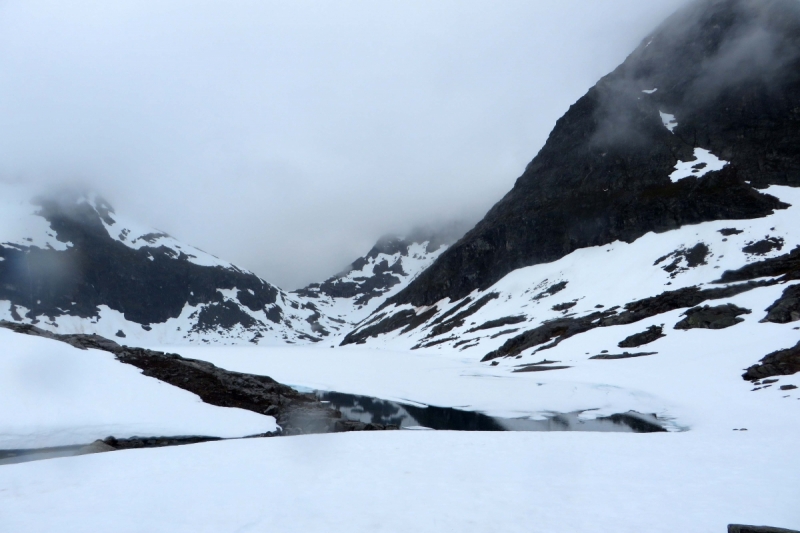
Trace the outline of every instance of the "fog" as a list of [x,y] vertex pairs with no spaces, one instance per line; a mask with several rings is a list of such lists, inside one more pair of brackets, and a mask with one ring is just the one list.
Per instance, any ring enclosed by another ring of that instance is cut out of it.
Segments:
[[45,188],[62,183],[84,183],[99,192],[120,212],[248,269],[289,290],[327,277],[367,251],[381,235],[460,220],[474,223],[507,192],[546,139],[556,120],[602,76],[622,62],[644,37],[685,0],[455,1],[259,1],[215,2],[195,0],[78,1],[0,0],[0,179],[31,181]]

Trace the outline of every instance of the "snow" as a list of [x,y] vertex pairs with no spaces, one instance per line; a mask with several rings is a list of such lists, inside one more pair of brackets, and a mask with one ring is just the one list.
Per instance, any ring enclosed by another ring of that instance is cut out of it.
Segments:
[[594,532],[602,529],[621,533],[724,532],[728,523],[752,523],[797,528],[800,522],[796,473],[796,435],[759,435],[747,432],[731,432],[712,440],[690,433],[640,435],[605,433],[466,433],[428,431],[358,433],[204,443],[181,447],[124,451],[0,467],[0,503],[4,526],[8,531],[67,532],[112,530],[121,532],[164,531],[175,533],[274,531],[306,533],[337,531],[428,532]]
[[[684,226],[680,229],[658,234],[650,232],[631,243],[616,242],[601,246],[579,249],[557,261],[514,270],[488,289],[469,295],[475,300],[493,293],[499,295],[445,336],[476,340],[477,346],[452,349],[454,340],[429,348],[421,348],[416,352],[450,354],[476,359],[497,348],[510,337],[545,321],[569,315],[582,316],[598,311],[595,305],[602,305],[606,309],[673,290],[691,286],[712,287],[725,286],[710,284],[726,270],[736,269],[750,262],[786,253],[800,243],[800,235],[796,230],[800,214],[800,189],[773,185],[763,191],[791,204],[790,208],[777,210],[770,216],[749,220],[724,220]],[[404,335],[399,330],[367,340],[367,347],[407,350],[424,340],[430,332],[430,323],[462,302],[445,300],[437,303],[438,312],[425,324]],[[767,236],[783,240],[783,247],[760,257],[745,253],[742,247]],[[520,324],[469,333],[468,330],[490,320],[523,314],[528,320]],[[689,269],[687,260],[679,254],[700,243],[704,243],[709,250],[704,264]],[[648,324],[642,323],[606,328],[623,340],[625,328],[643,330]],[[553,359],[549,349],[533,356],[526,352],[518,363],[533,363],[545,357]],[[567,282],[566,288],[555,294],[543,296],[543,291],[559,282]],[[572,302],[576,305],[565,312],[553,310],[552,305]],[[719,231],[725,228],[739,228],[741,234],[724,236]],[[382,312],[394,312],[411,306],[386,307]],[[520,331],[490,338],[501,331],[516,328]],[[755,321],[764,317],[763,308],[754,310]],[[665,271],[664,267],[674,262],[677,268],[671,272]],[[793,330],[789,327],[786,334],[791,337]],[[655,316],[652,320],[665,321]],[[769,328],[767,323],[758,327]]]
[[62,342],[20,334],[0,328],[0,387],[3,397],[0,407],[0,449],[24,449],[88,443],[110,435],[117,437],[199,435],[225,437],[239,437],[276,430],[275,417],[261,415],[245,410],[218,407],[203,403],[198,396],[141,374],[140,369],[116,361],[111,353],[95,350],[80,350]]
[[133,249],[139,249],[144,247],[153,248],[165,247],[173,252],[176,259],[183,253],[189,262],[202,266],[227,268],[247,272],[195,247],[182,243],[162,231],[142,225],[137,222],[122,215],[113,212],[108,215],[115,222],[111,225],[105,220],[101,220],[111,238],[120,242]]
[[447,246],[442,245],[435,250],[428,252],[427,248],[429,243],[426,241],[421,243],[413,243],[409,246],[407,256],[400,253],[390,254],[381,253],[372,258],[368,258],[364,266],[360,269],[355,269],[339,277],[337,283],[355,282],[360,278],[369,278],[374,275],[373,270],[376,265],[386,261],[390,266],[401,260],[403,272],[407,275],[391,274],[400,281],[380,296],[372,298],[365,304],[355,304],[359,296],[351,298],[333,297],[322,294],[317,298],[308,299],[325,314],[345,321],[349,325],[345,329],[349,330],[351,326],[359,323],[366,318],[386,300],[404,288],[424,270],[434,262],[437,257],[446,250]]
[[678,125],[674,115],[666,113],[659,111],[660,116],[664,126],[672,133],[674,133],[674,130]]
[[72,246],[72,243],[59,241],[56,237],[56,232],[51,229],[49,224],[43,217],[36,215],[40,208],[32,203],[35,193],[30,187],[20,184],[0,182],[0,196],[3,204],[0,210],[0,246],[19,248],[37,247],[43,249],[65,250]]
[[[657,92],[658,89],[657,88],[653,88],[653,89],[646,90],[642,90],[643,93],[648,94],[652,94],[656,92]],[[674,120],[674,117],[673,118]]]
[[[710,172],[720,170],[729,162],[720,159],[708,150],[701,148],[694,148],[694,160],[687,162],[679,161],[675,166],[675,171],[669,175],[672,182],[676,182],[687,177],[701,177]],[[697,167],[704,164],[701,169]]]
[[[492,366],[479,360],[516,333],[490,338],[504,328],[529,329],[556,317],[579,316],[684,287],[712,288],[722,272],[763,258],[743,252],[744,245],[768,236],[783,240],[783,248],[766,253],[765,258],[782,254],[799,245],[800,189],[774,186],[765,191],[793,206],[760,219],[710,222],[576,251],[557,261],[516,270],[472,299],[496,292],[498,296],[447,335],[475,340],[464,350],[451,342],[411,351],[430,331],[428,324],[402,335],[399,330],[356,346],[338,347],[342,334],[314,346],[170,346],[165,349],[236,371],[267,375],[298,388],[338,391],[409,403],[466,409],[504,417],[541,418],[553,413],[580,412],[583,419],[630,411],[657,414],[670,431],[657,434],[562,432],[496,432],[391,431],[223,441],[168,448],[134,450],[0,466],[0,529],[31,532],[88,530],[197,532],[242,531],[462,531],[623,532],[724,531],[727,523],[765,524],[796,529],[800,526],[797,444],[800,389],[781,391],[780,385],[800,385],[800,375],[779,376],[773,386],[756,391],[740,374],[770,351],[793,346],[800,338],[797,324],[759,323],[787,284],[764,287],[707,304],[733,303],[752,310],[741,323],[724,330],[674,330],[685,309],[674,310],[633,324],[593,329],[538,353],[532,348]],[[138,369],[115,361],[109,354],[0,330],[0,388],[7,399],[0,403],[0,448],[86,443],[105,436],[200,434],[233,437],[274,429],[273,418],[204,404],[194,395],[141,375]],[[180,317],[146,334],[125,330],[129,344],[180,343],[197,308],[186,308]],[[617,360],[592,360],[602,350],[620,354],[619,340],[662,323],[666,336],[630,352],[651,351],[656,355]],[[97,324],[49,324],[47,328],[113,328],[123,326],[124,316],[105,307]],[[571,368],[535,373],[513,373],[518,366],[546,358]],[[525,323],[468,333],[469,329],[490,320],[522,313]],[[701,242],[710,249],[704,263],[691,268],[682,253]],[[460,302],[438,301],[436,318]],[[547,296],[546,290],[559,282],[568,282],[562,291]],[[576,302],[566,313],[551,307],[564,302]],[[219,291],[224,299],[235,299],[237,289]],[[696,151],[694,164],[715,156]],[[722,228],[737,228],[741,234],[722,236]]]

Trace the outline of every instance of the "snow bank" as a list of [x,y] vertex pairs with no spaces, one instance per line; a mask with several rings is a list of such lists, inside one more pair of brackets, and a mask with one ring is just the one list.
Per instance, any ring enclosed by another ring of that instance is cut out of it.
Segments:
[[340,531],[423,532],[519,532],[576,533],[606,531],[620,533],[724,532],[728,523],[757,523],[797,529],[799,525],[796,434],[782,436],[732,432],[714,440],[692,433],[634,435],[614,433],[479,433],[403,431],[229,441],[170,448],[134,450],[0,467],[0,504],[3,528],[9,531],[42,532],[115,531],[119,532],[166,531],[177,533],[274,531],[306,533]]
[[4,398],[0,405],[0,449],[17,449],[82,444],[111,435],[116,437],[198,435],[225,437],[238,437],[276,430],[275,418],[243,410],[218,407],[203,403],[198,396],[141,374],[139,369],[116,361],[112,354],[96,350],[79,350],[61,342],[16,333],[0,328],[0,389]]

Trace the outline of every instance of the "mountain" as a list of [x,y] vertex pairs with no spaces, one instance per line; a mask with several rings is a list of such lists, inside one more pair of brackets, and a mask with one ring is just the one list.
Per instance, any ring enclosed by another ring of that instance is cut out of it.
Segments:
[[463,235],[467,228],[456,222],[438,228],[428,227],[414,229],[406,236],[383,236],[366,255],[357,259],[341,272],[320,283],[314,283],[293,292],[298,296],[307,299],[333,320],[340,320],[351,326],[364,319],[387,299],[404,288],[423,271],[450,245]]
[[685,329],[719,330],[735,327],[728,335],[784,335],[787,350],[799,339],[790,324],[800,319],[799,279],[800,171],[800,4],[795,0],[702,0],[685,7],[648,36],[623,64],[596,84],[558,120],[546,143],[511,189],[471,231],[440,255],[430,267],[344,338],[342,344],[364,343],[425,350],[456,348],[517,371],[537,371],[561,368],[552,359],[586,365],[599,360],[649,355],[662,349],[693,349],[677,343]]
[[160,231],[139,224],[120,215],[103,199],[91,193],[67,191],[37,196],[26,186],[1,183],[0,230],[0,319],[33,324],[51,331],[63,333],[93,333],[144,343],[256,343],[315,342],[341,327],[321,314],[312,302],[285,292],[247,271],[179,241]]
[[434,265],[391,301],[398,304],[431,305],[444,298],[461,299],[477,289],[484,290],[517,268],[554,261],[578,249],[618,241],[631,242],[649,232],[664,232],[690,224],[723,219],[749,219],[767,215],[781,204],[761,191],[770,184],[800,186],[800,11],[796,0],[701,0],[676,13],[643,41],[624,63],[597,83],[558,120],[546,143],[511,189],[469,233],[439,258]]

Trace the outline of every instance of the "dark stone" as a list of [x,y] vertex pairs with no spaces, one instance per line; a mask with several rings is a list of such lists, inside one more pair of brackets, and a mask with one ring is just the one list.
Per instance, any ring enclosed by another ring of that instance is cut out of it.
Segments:
[[718,230],[723,236],[728,236],[735,235],[743,233],[743,231],[735,228],[725,228]]
[[128,438],[117,438],[110,436],[100,441],[117,450],[148,448],[153,448],[171,446],[175,446],[222,440],[224,440],[218,437],[206,436],[168,436],[140,437],[136,436]]
[[742,248],[743,252],[754,255],[764,255],[774,250],[782,250],[785,241],[781,238],[772,237],[768,237],[764,239],[756,242],[749,242],[746,246]]
[[[635,432],[642,433],[667,432],[665,428],[661,426],[640,414],[634,411],[628,411],[630,412],[614,414],[607,417],[599,417],[600,419],[609,420],[617,424],[628,426]],[[651,414],[652,420],[657,420],[656,414]]]
[[623,348],[629,348],[641,346],[653,342],[659,338],[664,337],[662,326],[654,326],[649,327],[648,329],[642,332],[634,334],[626,338],[618,344],[618,347]]
[[546,297],[551,296],[565,289],[568,283],[567,281],[562,281],[552,285],[533,297],[533,300],[539,300]]
[[571,368],[570,366],[540,366],[537,364],[530,365],[526,365],[517,369],[513,370],[513,373],[536,372],[548,371],[555,370]]
[[784,290],[780,298],[766,309],[767,315],[761,322],[786,323],[800,320],[800,284],[796,284],[788,287]]
[[765,277],[774,277],[779,278],[775,281],[786,281],[800,279],[800,245],[787,254],[750,263],[738,269],[729,271],[725,271],[717,283],[728,283],[755,279]]
[[[378,321],[374,319],[363,326],[346,335],[340,345],[359,344],[366,342],[367,338],[390,332],[403,327],[403,334],[408,332],[429,320],[438,312],[438,308],[434,306],[419,315],[413,310],[405,309]],[[429,333],[425,339],[430,339],[448,332],[455,328],[463,325],[466,318],[477,312],[490,301],[499,297],[496,292],[485,295],[461,312],[455,312],[468,304],[472,301],[467,299],[433,321]],[[430,346],[439,342],[430,343],[426,344],[421,343],[415,348]],[[385,314],[378,314],[379,318]],[[448,316],[447,320],[442,320]]]
[[760,287],[769,285],[773,282],[751,282],[711,289],[700,289],[696,287],[689,287],[663,293],[657,296],[643,299],[626,304],[623,312],[617,312],[616,308],[594,312],[582,317],[565,317],[545,322],[535,328],[522,333],[508,340],[499,348],[487,354],[481,361],[487,361],[500,357],[516,356],[527,348],[542,345],[537,351],[555,346],[565,339],[595,328],[629,324],[677,309],[695,306],[707,300],[726,298]]
[[751,311],[729,303],[718,306],[709,306],[707,305],[687,310],[683,315],[685,318],[677,323],[673,328],[685,330],[697,328],[712,329],[723,329],[744,321],[744,320],[738,316],[751,313]]
[[[667,20],[627,57],[624,63],[599,81],[558,120],[546,143],[511,189],[472,229],[403,290],[388,301],[396,304],[431,305],[444,298],[458,300],[478,289],[484,291],[514,269],[559,260],[576,249],[619,241],[631,242],[649,232],[664,232],[690,224],[716,220],[743,220],[766,216],[787,205],[758,191],[772,184],[800,186],[800,4],[793,0],[692,2]],[[694,147],[703,147],[729,162],[722,170],[673,182],[668,178],[678,160],[691,161]],[[745,46],[741,38],[754,28],[769,36],[775,61],[764,61],[759,47]],[[736,75],[718,75],[733,51],[740,52]],[[659,110],[675,114],[680,125],[671,133],[662,125]],[[652,95],[642,95],[642,87],[663,88]]]
[[[344,345],[356,343],[361,344],[365,342],[367,338],[390,332],[408,326],[417,316],[413,310],[408,309],[400,311],[381,320],[373,321],[364,327],[355,330],[346,335],[340,345]],[[384,315],[378,315],[379,318]]]
[[119,331],[115,334],[115,336],[120,338],[124,338],[126,337],[125,333],[121,330],[117,330]]
[[766,526],[757,526],[734,524],[730,524],[728,527],[728,533],[800,533],[800,531]]
[[575,306],[578,303],[573,301],[574,302],[567,302],[559,304],[554,305],[551,309],[554,311],[565,311]]
[[622,359],[654,355],[659,352],[644,352],[634,353],[624,352],[621,354],[603,354],[597,355],[590,357],[590,359],[601,360],[611,360]]
[[[442,344],[444,343],[458,340],[459,337],[453,336],[437,339],[431,341],[419,343],[411,348],[412,349],[427,348]],[[468,340],[463,342],[470,342]]]
[[456,314],[447,320],[433,326],[428,334],[428,338],[441,335],[448,332],[457,327],[463,326],[466,318],[475,313],[491,301],[499,297],[499,293],[490,293],[483,296],[463,311]]
[[517,316],[509,316],[488,321],[467,331],[467,333],[471,333],[477,331],[489,329],[520,323],[526,321],[527,319],[525,315],[521,315]]
[[[659,258],[654,262],[654,266],[659,264],[672,257],[672,262],[662,266],[663,270],[669,273],[671,278],[675,278],[679,274],[691,268],[706,264],[706,258],[710,251],[708,247],[705,243],[699,243],[688,250],[683,248],[679,249]],[[681,264],[685,261],[686,266],[682,268]]]
[[495,334],[490,336],[490,339],[493,339],[503,335],[509,334],[515,332],[519,330],[519,328],[512,328],[514,329],[509,329],[501,331]]
[[785,385],[780,386],[780,390],[793,390],[799,388],[795,385],[789,384]]
[[215,331],[219,328],[228,330],[238,325],[240,325],[247,329],[256,325],[255,319],[250,315],[244,312],[241,307],[233,302],[228,300],[223,302],[213,303],[201,309],[197,318],[197,322],[192,329],[196,331]]
[[742,377],[746,380],[751,381],[759,380],[770,376],[791,375],[800,371],[800,341],[794,347],[773,352],[762,358],[759,363],[748,368]]

